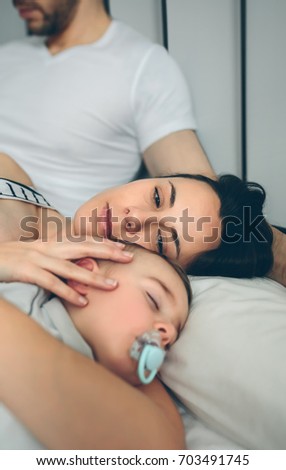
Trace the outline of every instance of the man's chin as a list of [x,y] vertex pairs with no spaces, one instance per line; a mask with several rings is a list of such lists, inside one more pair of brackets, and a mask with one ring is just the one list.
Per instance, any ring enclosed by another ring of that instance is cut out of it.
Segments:
[[30,36],[34,36],[32,35],[39,36],[47,36],[47,34],[41,30],[35,29],[33,29],[27,28],[27,34]]
[[31,22],[26,22],[26,26],[27,34],[29,35],[46,36],[50,36],[51,34],[51,29],[49,25],[41,24],[34,24]]

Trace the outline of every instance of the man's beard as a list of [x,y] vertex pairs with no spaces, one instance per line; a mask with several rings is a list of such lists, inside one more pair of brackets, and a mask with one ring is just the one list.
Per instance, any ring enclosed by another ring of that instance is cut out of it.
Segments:
[[35,2],[27,0],[13,0],[14,7],[20,7],[33,8],[41,12],[43,16],[43,20],[39,26],[32,26],[29,21],[26,21],[27,31],[29,35],[50,36],[55,36],[61,34],[68,26],[75,15],[79,0],[57,0],[56,5],[53,12],[49,13],[46,12],[40,4],[39,6],[35,0]]

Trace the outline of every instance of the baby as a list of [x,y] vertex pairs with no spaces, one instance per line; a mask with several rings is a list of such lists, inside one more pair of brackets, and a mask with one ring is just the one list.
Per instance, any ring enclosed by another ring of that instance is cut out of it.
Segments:
[[119,282],[118,288],[113,291],[108,292],[70,281],[69,284],[81,294],[87,297],[89,301],[87,307],[81,308],[67,302],[62,301],[75,327],[89,346],[96,360],[121,377],[134,385],[147,382],[148,378],[138,377],[136,353],[136,341],[145,335],[148,343],[148,333],[153,332],[154,341],[163,349],[170,347],[177,339],[187,319],[191,296],[190,285],[187,277],[181,268],[154,253],[136,245],[127,245],[125,249],[134,253],[133,262],[129,264],[115,263],[111,261],[101,260],[97,261],[91,258],[84,258],[77,262],[80,266],[91,271],[99,270],[105,276],[114,276]]
[[[78,307],[49,294],[38,286],[22,283],[0,283],[0,295],[15,304],[38,322],[55,337],[87,356],[93,358],[122,378],[135,386],[150,382],[154,377],[163,360],[164,353],[153,359],[152,348],[159,353],[169,348],[177,339],[187,319],[191,298],[191,292],[188,278],[180,268],[156,254],[136,245],[127,245],[125,249],[134,252],[133,263],[125,264],[102,260],[97,261],[91,258],[84,258],[77,261],[80,266],[92,271],[96,270],[104,274],[113,274],[118,280],[118,287],[112,291],[106,291],[72,281],[68,281],[76,290],[87,297],[89,301],[86,307]],[[0,448],[36,449],[42,448],[40,444],[6,408],[0,406]],[[140,356],[144,356],[147,346],[147,360],[143,358],[143,366]],[[151,358],[148,365],[148,353],[151,345]]]

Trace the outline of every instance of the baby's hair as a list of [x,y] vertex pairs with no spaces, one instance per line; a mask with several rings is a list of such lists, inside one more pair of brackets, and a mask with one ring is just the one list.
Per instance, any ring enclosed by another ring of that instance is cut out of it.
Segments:
[[137,250],[141,250],[148,253],[151,253],[163,259],[173,268],[180,278],[184,285],[187,294],[188,304],[189,309],[191,304],[192,298],[192,292],[189,279],[188,278],[187,274],[184,270],[178,263],[173,260],[171,260],[155,251],[149,250],[142,246],[135,243],[127,242],[129,241],[118,240],[126,246],[125,250],[129,251],[130,252],[136,252]]

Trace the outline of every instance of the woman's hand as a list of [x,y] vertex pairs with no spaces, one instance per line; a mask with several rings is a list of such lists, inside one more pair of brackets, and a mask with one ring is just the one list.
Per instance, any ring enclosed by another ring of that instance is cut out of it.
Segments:
[[107,240],[94,240],[91,236],[83,241],[72,241],[64,240],[59,242],[55,241],[44,242],[40,240],[29,242],[5,242],[0,244],[0,281],[7,282],[22,282],[35,284],[78,306],[86,306],[87,300],[64,282],[61,278],[68,280],[74,280],[78,282],[106,290],[113,290],[117,285],[117,280],[106,278],[97,273],[91,272],[75,264],[71,260],[87,257],[93,257],[99,259],[106,259],[124,263],[130,262],[132,258],[132,254],[124,250],[125,246],[123,244],[114,242]]
[[268,276],[272,279],[278,282],[286,287],[286,235],[277,229],[271,226],[273,233],[273,248],[274,262],[273,267]]

